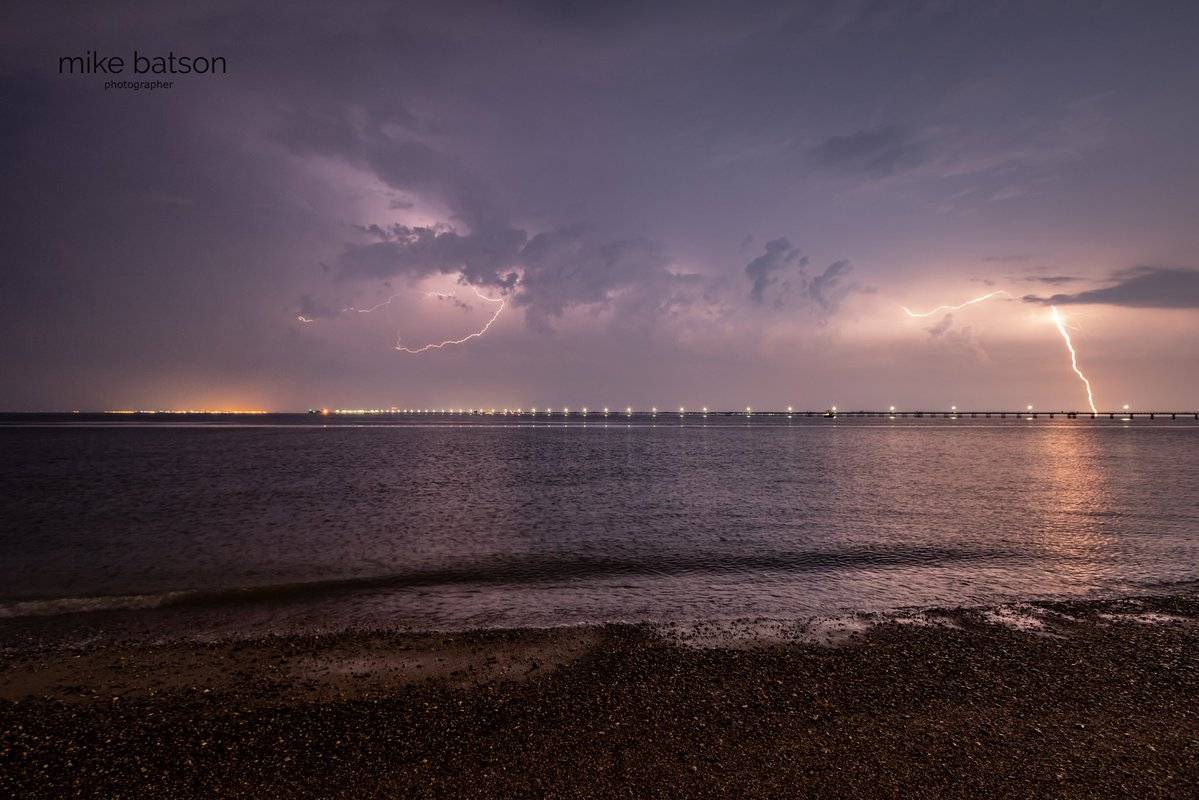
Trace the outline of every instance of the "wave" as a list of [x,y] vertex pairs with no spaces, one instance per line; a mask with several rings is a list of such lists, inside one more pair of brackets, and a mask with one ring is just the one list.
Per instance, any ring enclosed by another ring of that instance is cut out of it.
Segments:
[[386,574],[212,589],[185,589],[156,593],[36,598],[0,602],[0,619],[21,617],[191,606],[208,606],[291,601],[374,590],[422,588],[445,585],[517,585],[609,577],[674,577],[683,575],[789,573],[818,572],[911,566],[926,566],[976,560],[992,560],[1013,555],[1002,551],[913,546],[909,547],[862,547],[794,552],[733,555],[725,553],[650,554],[636,559],[531,557],[498,559],[491,562]]
[[0,619],[33,616],[47,616],[98,611],[147,609],[160,607],[188,594],[188,591],[173,591],[157,594],[81,596],[35,599],[0,603]]

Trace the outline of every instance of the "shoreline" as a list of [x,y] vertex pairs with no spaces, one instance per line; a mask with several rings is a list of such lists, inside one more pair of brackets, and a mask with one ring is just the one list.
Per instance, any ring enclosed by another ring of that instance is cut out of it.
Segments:
[[944,796],[1194,796],[1199,787],[1199,592],[1120,599],[1045,601],[986,608],[925,609],[878,615],[664,625],[616,625],[421,633],[364,631],[209,642],[116,643],[5,652],[0,660],[0,790],[19,796],[472,796]]

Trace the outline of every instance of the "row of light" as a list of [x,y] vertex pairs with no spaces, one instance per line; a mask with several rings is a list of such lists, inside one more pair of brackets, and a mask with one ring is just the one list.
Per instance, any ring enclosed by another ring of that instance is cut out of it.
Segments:
[[[457,408],[407,408],[401,409],[393,407],[389,409],[335,409],[321,408],[320,413],[324,415],[335,414],[359,415],[396,413],[411,414],[470,414],[499,415],[522,415],[526,413],[523,408],[511,409]],[[117,411],[109,413],[267,413],[265,412],[184,412],[180,411],[162,412],[145,412]],[[533,406],[527,412],[534,415],[544,412],[547,416],[556,413],[555,409],[549,407],[542,409]],[[585,416],[591,413],[601,413],[606,416],[613,412],[607,407],[603,407],[602,412],[594,412],[583,406],[579,413]],[[634,413],[633,407],[625,407],[623,414],[630,416]],[[560,412],[565,416],[571,413],[570,407],[563,407]],[[679,407],[676,412],[681,415],[688,413],[685,407]],[[746,406],[744,411],[747,415],[753,413],[752,407]],[[654,406],[649,412],[655,416],[660,410]],[[1035,408],[1031,404],[1026,406],[1027,412],[1032,412]],[[788,406],[785,411],[790,414],[794,412],[793,406]],[[829,412],[837,413],[837,406],[830,406]],[[708,414],[710,409],[703,407],[699,413]],[[893,405],[889,407],[889,413],[895,413],[897,409]],[[952,405],[949,411],[956,412],[958,406]],[[1131,407],[1125,403],[1123,410],[1128,411]]]
[[[522,415],[526,413],[525,409],[493,408],[488,409],[480,408],[417,408],[365,409],[335,409],[321,408],[320,413],[324,415],[334,414],[357,415],[398,413],[409,414],[473,414],[496,415]],[[550,407],[542,409],[533,406],[526,412],[535,415],[541,412],[550,415],[558,412]],[[613,413],[608,407],[604,407],[601,412],[596,412],[584,407],[577,412],[583,414],[600,413],[607,415]],[[632,415],[635,410],[631,407],[626,407],[622,413]],[[685,407],[679,407],[676,412],[681,415],[688,413]],[[572,410],[568,407],[563,407],[561,413],[568,416]],[[660,410],[654,406],[649,413],[656,415]],[[702,407],[699,413],[708,414],[710,409]],[[745,409],[746,414],[754,413],[748,405]],[[793,407],[787,406],[786,413],[793,413]],[[830,410],[836,413],[837,407],[833,406]]]

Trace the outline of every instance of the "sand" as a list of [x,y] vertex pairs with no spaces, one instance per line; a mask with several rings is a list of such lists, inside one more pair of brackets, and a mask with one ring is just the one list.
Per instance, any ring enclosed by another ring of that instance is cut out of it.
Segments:
[[1033,603],[994,609],[933,609],[890,616],[850,615],[814,620],[429,633],[359,632],[214,643],[115,644],[11,650],[0,656],[0,796],[28,797],[1192,797],[1199,796],[1199,595],[1112,601]]

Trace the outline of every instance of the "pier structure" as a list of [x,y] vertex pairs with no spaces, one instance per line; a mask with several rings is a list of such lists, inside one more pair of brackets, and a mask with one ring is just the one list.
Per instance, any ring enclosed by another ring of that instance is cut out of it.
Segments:
[[816,410],[765,410],[748,407],[736,410],[680,407],[676,409],[592,408],[547,407],[513,408],[393,408],[387,409],[312,409],[308,413],[321,414],[428,416],[450,417],[495,416],[537,419],[645,419],[745,418],[910,419],[1051,419],[1127,421],[1144,420],[1184,420],[1199,421],[1199,411],[1172,411],[1123,409],[1115,411],[1041,410],[1029,408],[1021,410],[899,410],[892,408],[885,410],[845,410],[834,407]]

